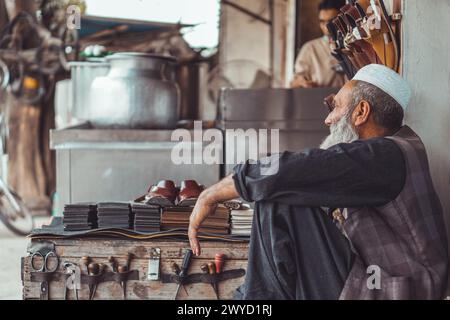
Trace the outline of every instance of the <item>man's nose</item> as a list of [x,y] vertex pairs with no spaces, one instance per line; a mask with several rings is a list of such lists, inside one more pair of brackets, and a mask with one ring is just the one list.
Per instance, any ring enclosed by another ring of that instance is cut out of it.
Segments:
[[329,128],[332,124],[332,121],[331,112],[327,117],[324,122],[326,126],[327,125]]

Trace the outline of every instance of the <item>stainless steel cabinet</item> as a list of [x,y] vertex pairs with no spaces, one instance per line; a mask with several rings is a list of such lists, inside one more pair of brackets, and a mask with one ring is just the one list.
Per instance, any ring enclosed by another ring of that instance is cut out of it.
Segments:
[[[151,184],[161,179],[173,179],[178,185],[181,180],[188,179],[194,179],[207,186],[216,183],[220,177],[220,165],[209,165],[203,164],[193,165],[175,165],[171,160],[171,152],[176,143],[171,141],[172,130],[99,130],[83,126],[51,131],[51,147],[56,150],[57,162],[57,190],[61,204],[88,201],[130,201],[145,193]],[[201,148],[204,143],[200,143],[196,145]]]

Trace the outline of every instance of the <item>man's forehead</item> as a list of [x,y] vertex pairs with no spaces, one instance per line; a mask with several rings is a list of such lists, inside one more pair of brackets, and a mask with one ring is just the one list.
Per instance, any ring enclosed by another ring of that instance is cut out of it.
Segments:
[[355,82],[353,81],[349,81],[342,87],[336,95],[335,98],[336,101],[339,102],[346,100],[350,95],[355,85]]

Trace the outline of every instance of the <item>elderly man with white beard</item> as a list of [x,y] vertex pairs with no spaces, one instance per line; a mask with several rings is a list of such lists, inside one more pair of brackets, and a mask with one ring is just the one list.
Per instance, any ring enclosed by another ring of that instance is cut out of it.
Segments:
[[[255,163],[248,162],[234,167],[234,173],[203,192],[197,202],[190,219],[189,234],[190,243],[195,255],[201,255],[201,249],[197,236],[199,228],[206,217],[211,214],[218,203],[239,197],[256,205],[250,242],[247,272],[245,282],[236,292],[236,299],[440,299],[444,297],[447,284],[448,261],[447,240],[441,205],[431,180],[426,152],[423,143],[410,127],[403,125],[404,111],[408,105],[411,93],[407,82],[392,70],[381,65],[368,65],[360,70],[337,94],[326,99],[330,112],[325,121],[331,132],[319,148],[296,152],[284,152]],[[271,175],[263,174],[267,163],[276,163],[279,171]]]

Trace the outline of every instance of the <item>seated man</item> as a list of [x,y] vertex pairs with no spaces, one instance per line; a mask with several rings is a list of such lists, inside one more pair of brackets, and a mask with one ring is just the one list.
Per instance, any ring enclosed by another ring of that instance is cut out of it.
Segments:
[[323,0],[319,5],[319,16],[320,28],[323,34],[322,37],[306,42],[302,47],[296,59],[295,64],[294,77],[290,86],[294,88],[299,87],[307,88],[316,87],[334,87],[339,88],[343,86],[345,81],[345,75],[340,69],[338,62],[331,54],[329,32],[327,28],[328,23],[338,16],[340,8],[345,5],[345,0]]
[[325,121],[331,132],[320,148],[297,152],[284,152],[265,159],[278,163],[278,172],[272,175],[261,175],[262,167],[267,165],[267,161],[252,164],[248,162],[235,167],[234,173],[202,193],[191,216],[189,231],[190,244],[195,255],[201,254],[197,233],[202,221],[213,211],[217,203],[238,197],[255,202],[255,212],[250,243],[248,266],[244,285],[238,291],[238,298],[254,299],[440,299],[444,297],[447,282],[448,262],[447,239],[441,206],[431,180],[425,148],[419,137],[407,126],[402,126],[404,113],[410,98],[410,90],[407,84],[397,73],[382,65],[368,65],[360,70],[351,82],[346,84],[330,102],[330,113]]

